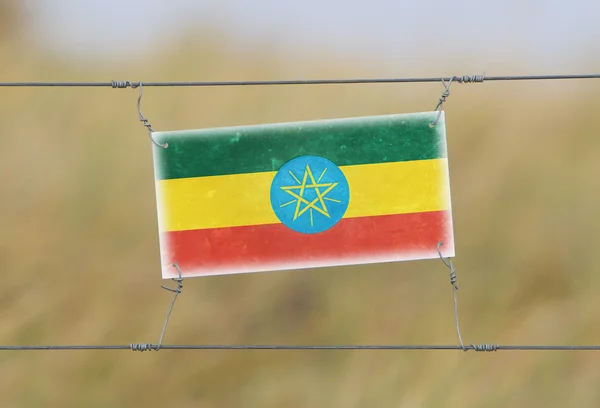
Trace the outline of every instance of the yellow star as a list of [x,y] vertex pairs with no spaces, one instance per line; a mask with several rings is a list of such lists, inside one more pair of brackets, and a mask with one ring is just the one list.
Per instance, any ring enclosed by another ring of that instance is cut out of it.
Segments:
[[[325,201],[326,200],[340,203],[340,201],[325,196],[338,185],[338,182],[332,183],[319,183],[327,170],[326,167],[316,181],[311,170],[307,163],[302,182],[290,171],[290,174],[299,185],[279,187],[291,196],[295,199],[281,205],[280,208],[296,202],[296,207],[294,215],[294,221],[308,210],[310,215],[311,227],[313,224],[313,209],[326,216],[330,217]],[[310,202],[303,197],[305,191],[312,188],[316,191],[317,197]],[[301,203],[305,203],[305,207],[300,209]],[[307,184],[307,178],[310,178],[311,184]],[[318,201],[322,207],[316,206]],[[327,188],[322,192],[318,189]],[[298,194],[293,190],[299,190]]]

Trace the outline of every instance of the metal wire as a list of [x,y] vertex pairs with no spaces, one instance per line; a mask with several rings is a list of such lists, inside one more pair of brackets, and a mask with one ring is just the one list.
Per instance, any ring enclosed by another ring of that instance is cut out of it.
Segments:
[[177,269],[178,273],[178,278],[172,278],[173,281],[177,282],[177,289],[172,289],[163,285],[161,285],[162,288],[168,291],[174,292],[174,296],[171,303],[167,314],[156,350],[158,350],[161,348],[163,339],[166,331],[170,316],[172,312],[173,308],[178,296],[181,292],[183,288],[183,280],[181,270],[178,264],[174,262],[173,266]]
[[[445,89],[442,94],[440,98],[438,103],[433,111],[438,111],[438,116],[434,122],[430,123],[430,127],[434,127],[440,119],[442,112],[444,102],[445,102],[450,94],[450,89],[453,79],[452,77],[449,82],[442,80],[442,84],[444,85]],[[465,80],[465,77],[461,77],[461,81],[466,82],[474,82],[471,79]],[[476,78],[480,80],[477,82],[482,82],[484,77],[482,75],[481,77]],[[438,250],[439,253],[439,247]],[[441,253],[440,256],[441,258]]]
[[[165,148],[168,147],[168,143],[160,144],[155,141],[153,137],[153,131],[152,127],[147,118],[145,118],[141,110],[141,102],[143,94],[143,87],[141,81],[139,84],[139,94],[137,104],[139,119],[143,126],[147,128],[148,135],[153,144],[157,145],[156,146]],[[113,81],[113,84],[118,87],[123,88],[129,85],[135,88],[129,81],[125,82],[121,82]]]
[[[209,345],[161,345],[160,350],[457,350],[464,351],[460,345],[329,345]],[[23,345],[9,346],[0,346],[0,351],[31,351],[54,350],[122,350],[142,351],[159,350],[158,345],[148,344],[131,344],[127,345],[47,345],[27,346]],[[464,349],[485,352],[500,351],[600,351],[600,345],[523,345],[465,345]]]
[[[457,295],[458,287],[456,283],[457,281],[456,271],[454,267],[450,258],[448,258],[448,263],[443,257],[440,249],[444,242],[438,242],[437,248],[438,254],[441,260],[444,264],[450,271],[450,283],[452,286],[453,291],[454,307],[455,324],[457,335],[461,348],[465,351],[469,350],[464,346],[461,334],[459,322],[458,303]],[[474,347],[476,345],[471,345]]]
[[[482,76],[484,75],[437,77],[388,78],[329,79],[307,80],[274,80],[252,81],[186,81],[176,82],[172,81],[162,82],[143,82],[143,86],[150,87],[199,87],[222,86],[252,86],[275,85],[305,85],[328,84],[362,84],[385,83],[420,83],[450,81],[462,83],[478,83],[486,81],[507,81],[540,80],[585,79],[600,79],[600,74],[567,74],[563,75],[532,75],[510,76]],[[111,81],[109,82],[0,82],[0,87],[108,87],[121,89],[129,87],[137,88],[141,82],[123,81]]]

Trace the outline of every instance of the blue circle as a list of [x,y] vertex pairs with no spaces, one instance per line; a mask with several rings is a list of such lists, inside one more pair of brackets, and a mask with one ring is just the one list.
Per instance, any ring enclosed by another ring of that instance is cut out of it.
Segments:
[[300,156],[284,164],[279,170],[272,181],[270,195],[272,209],[280,221],[289,228],[297,232],[305,234],[313,234],[322,232],[331,228],[341,220],[347,210],[350,196],[348,182],[342,170],[331,161],[318,156]]

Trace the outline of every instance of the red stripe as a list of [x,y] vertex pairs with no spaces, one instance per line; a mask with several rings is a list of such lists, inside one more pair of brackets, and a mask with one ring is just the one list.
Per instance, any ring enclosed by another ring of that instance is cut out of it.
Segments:
[[[295,232],[280,224],[169,232],[161,233],[162,256],[163,264],[168,266],[177,261],[184,275],[205,275],[305,268],[327,266],[433,258],[438,257],[437,242],[443,242],[442,253],[445,257],[454,255],[451,213],[447,211],[342,219],[336,226],[320,234],[303,234]],[[163,272],[163,278],[176,277],[176,269],[167,266]]]

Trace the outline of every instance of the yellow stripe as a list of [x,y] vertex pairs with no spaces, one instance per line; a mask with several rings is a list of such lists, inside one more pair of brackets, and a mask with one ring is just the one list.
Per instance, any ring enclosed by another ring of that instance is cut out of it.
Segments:
[[[156,183],[159,211],[160,231],[170,231],[280,223],[273,211],[270,202],[270,186],[276,171],[256,173],[179,179],[161,180]],[[443,210],[450,209],[450,200],[447,167],[447,159],[428,160],[347,166],[340,167],[347,179],[350,190],[350,202],[344,218]]]

